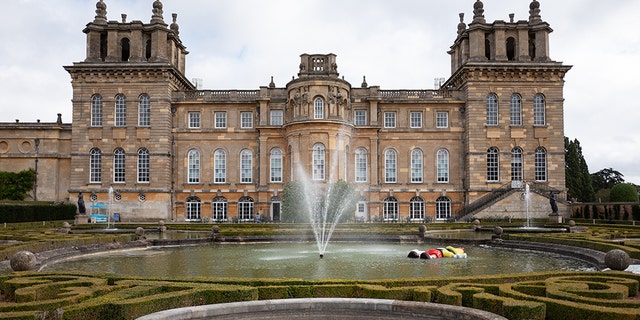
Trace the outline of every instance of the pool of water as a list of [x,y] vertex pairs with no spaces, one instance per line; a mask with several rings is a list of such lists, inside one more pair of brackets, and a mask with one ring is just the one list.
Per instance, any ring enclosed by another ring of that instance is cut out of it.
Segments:
[[592,265],[582,261],[557,255],[545,253],[478,246],[465,247],[468,259],[456,259],[448,258],[428,260],[407,258],[408,251],[417,248],[422,250],[437,246],[410,244],[366,243],[330,243],[323,259],[319,258],[315,243],[268,243],[250,244],[226,243],[197,246],[155,247],[144,249],[110,252],[72,258],[45,266],[41,271],[80,271],[96,273],[108,273],[141,276],[182,277],[202,276],[208,277],[261,278],[298,278],[307,280],[322,279],[356,279],[360,280],[434,276],[456,276],[481,275],[558,270],[596,270]]

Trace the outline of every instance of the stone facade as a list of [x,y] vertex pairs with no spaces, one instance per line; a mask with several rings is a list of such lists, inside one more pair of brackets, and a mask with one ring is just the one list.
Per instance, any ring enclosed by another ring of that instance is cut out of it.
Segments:
[[[539,2],[532,0],[529,21],[484,21],[482,1],[474,3],[474,18],[467,27],[461,13],[456,40],[450,49],[452,76],[435,90],[386,90],[367,84],[365,78],[358,87],[340,77],[335,54],[301,54],[297,76],[281,88],[272,83],[254,90],[200,90],[183,74],[187,50],[180,40],[176,14],[170,26],[164,22],[162,2],[154,1],[150,23],[106,20],[106,3],[98,1],[95,19],[83,30],[87,37],[87,59],[64,68],[71,74],[73,91],[73,124],[67,154],[70,164],[68,184],[60,183],[74,202],[81,191],[90,204],[109,201],[124,220],[217,221],[252,220],[257,215],[266,220],[287,220],[281,216],[282,194],[285,184],[306,174],[321,185],[342,180],[352,183],[361,196],[355,220],[446,220],[459,214],[475,202],[483,201],[497,189],[531,187],[537,202],[544,202],[550,191],[556,192],[560,201],[565,190],[564,172],[563,77],[570,67],[550,59],[548,45],[549,25],[540,18]],[[109,200],[108,188],[113,187],[113,199]]]

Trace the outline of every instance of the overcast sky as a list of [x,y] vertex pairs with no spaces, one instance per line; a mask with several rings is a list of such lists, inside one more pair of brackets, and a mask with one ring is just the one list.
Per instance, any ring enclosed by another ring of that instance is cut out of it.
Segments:
[[[164,0],[164,20],[170,25],[172,13],[177,13],[181,39],[190,53],[187,57],[187,79],[202,78],[204,89],[255,89],[268,84],[272,75],[277,86],[282,88],[297,72],[301,53],[333,53],[337,55],[338,72],[354,86],[359,86],[365,74],[368,85],[378,85],[383,89],[432,89],[435,77],[450,77],[450,59],[447,51],[455,39],[459,13],[464,12],[467,25],[472,20],[474,0],[218,0]],[[573,67],[565,79],[565,136],[579,140],[591,173],[611,167],[621,172],[626,181],[640,184],[640,37],[636,24],[640,10],[640,0],[540,0],[541,16],[555,30],[550,36],[550,57]],[[15,0],[2,3],[3,26],[0,31],[0,122],[56,121],[56,113],[62,113],[64,122],[70,122],[72,89],[69,75],[62,67],[85,59],[85,39],[82,29],[94,18],[96,0]],[[108,20],[121,20],[121,13],[127,13],[127,21],[138,20],[149,23],[153,0],[106,0]],[[515,13],[515,20],[527,20],[530,0],[483,0],[486,21],[509,20],[509,13]]]

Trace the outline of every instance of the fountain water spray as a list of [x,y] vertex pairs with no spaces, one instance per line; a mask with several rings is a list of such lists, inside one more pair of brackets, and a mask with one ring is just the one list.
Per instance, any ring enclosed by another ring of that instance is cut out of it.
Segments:
[[528,182],[525,186],[524,196],[526,205],[526,222],[525,227],[527,228],[531,227],[530,216],[529,212],[530,194],[530,188]]
[[323,258],[329,242],[337,224],[345,213],[350,212],[355,212],[355,204],[358,196],[353,187],[344,181],[338,181],[333,176],[337,171],[338,157],[336,153],[329,167],[329,179],[315,180],[309,178],[304,169],[298,162],[297,167],[297,179],[302,185],[304,201],[318,249],[320,258]]

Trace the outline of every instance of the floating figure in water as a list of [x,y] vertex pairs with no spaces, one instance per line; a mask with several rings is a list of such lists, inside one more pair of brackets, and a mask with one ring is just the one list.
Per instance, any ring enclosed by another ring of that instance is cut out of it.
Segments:
[[464,252],[464,248],[460,247],[457,248],[452,246],[448,246],[444,248],[436,248],[430,249],[426,251],[421,251],[417,249],[414,249],[410,251],[407,257],[411,258],[432,259],[436,259],[445,257],[448,258],[467,258],[467,254]]

